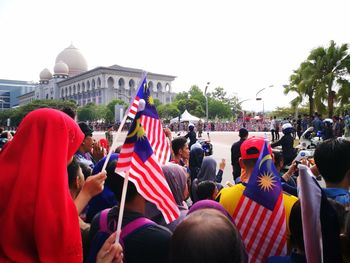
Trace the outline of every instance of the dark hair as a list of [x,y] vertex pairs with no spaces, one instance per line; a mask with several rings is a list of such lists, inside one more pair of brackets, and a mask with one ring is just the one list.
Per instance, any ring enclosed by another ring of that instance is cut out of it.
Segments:
[[74,120],[76,116],[76,112],[73,108],[69,107],[65,107],[60,110],[65,113],[69,116]]
[[170,263],[205,263],[209,262],[228,263],[241,263],[246,261],[246,254],[238,231],[234,225],[223,215],[219,212],[213,209],[201,209],[190,214],[182,223],[178,225],[172,237],[171,245],[170,258]]
[[[114,194],[116,199],[119,201],[121,200],[121,196],[124,182],[124,178],[120,175],[115,172],[116,165],[117,161],[115,160],[113,161],[108,163],[106,170],[107,174],[107,178],[106,179],[105,184]],[[137,194],[137,190],[135,185],[130,181],[128,181],[127,191],[126,198],[126,202],[132,201]]]
[[299,200],[295,202],[291,210],[289,221],[289,225],[291,236],[291,242],[294,248],[297,248],[301,250],[301,251],[305,251],[304,248],[303,230],[302,225],[301,204]]
[[77,176],[77,172],[78,172],[80,165],[79,167],[79,162],[77,160],[75,156],[74,156],[71,163],[68,165],[67,170],[68,174],[68,178],[69,188],[72,188],[76,181]]
[[197,189],[197,194],[198,200],[212,199],[212,196],[216,188],[216,186],[215,182],[209,181],[203,181],[199,183]]
[[258,159],[256,158],[252,159],[242,159],[243,164],[247,167],[253,168],[255,165]]
[[274,162],[276,168],[282,160],[283,161],[284,161],[283,154],[280,152],[274,152]]
[[83,174],[85,179],[91,175],[92,174],[92,170],[90,166],[85,163],[79,162],[80,168],[81,166],[82,172]]
[[350,141],[339,138],[337,139],[329,139],[318,145],[315,151],[314,156],[315,162],[318,169],[320,173],[326,182],[338,183],[342,181],[350,168]]
[[186,145],[187,141],[188,140],[184,137],[178,137],[173,140],[172,141],[172,148],[175,155],[177,155],[178,154],[180,149],[181,149]]

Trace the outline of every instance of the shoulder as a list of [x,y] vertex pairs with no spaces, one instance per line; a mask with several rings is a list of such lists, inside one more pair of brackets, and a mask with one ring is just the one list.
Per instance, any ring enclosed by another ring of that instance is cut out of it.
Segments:
[[245,186],[244,185],[240,183],[228,188],[224,188],[219,192],[216,200],[223,205],[228,212],[232,215],[240,198],[242,195],[245,188]]

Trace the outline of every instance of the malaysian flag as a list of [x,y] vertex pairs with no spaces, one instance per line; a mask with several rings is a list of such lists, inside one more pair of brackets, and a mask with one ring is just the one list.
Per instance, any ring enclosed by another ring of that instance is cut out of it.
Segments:
[[128,117],[134,119],[135,115],[136,115],[140,99],[144,99],[146,103],[145,108],[142,114],[141,119],[141,123],[149,140],[149,142],[158,160],[162,165],[169,161],[171,155],[170,146],[168,141],[163,130],[162,124],[160,120],[157,112],[155,107],[153,98],[150,94],[150,91],[147,84],[146,75],[142,81],[134,100],[131,105],[129,110]]
[[139,193],[147,200],[155,204],[162,213],[166,222],[169,223],[177,219],[180,213],[171,191],[168,185],[158,161],[147,138],[146,134],[141,123],[141,118],[145,111],[142,111],[137,113],[129,131],[124,144],[122,147],[117,164],[116,172],[123,174],[125,172],[129,172],[129,180],[134,183]]
[[241,197],[233,214],[233,218],[240,233],[246,249],[249,255],[249,262],[264,262],[269,256],[286,255],[286,220],[283,199],[283,194],[280,179],[275,167],[267,146],[267,142],[265,141],[263,148],[257,161],[248,183]]

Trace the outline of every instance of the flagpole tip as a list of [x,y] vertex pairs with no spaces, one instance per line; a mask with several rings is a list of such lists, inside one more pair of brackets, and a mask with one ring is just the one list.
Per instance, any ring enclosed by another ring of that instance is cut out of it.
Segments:
[[145,108],[146,103],[144,99],[140,99],[139,102],[138,108],[138,112],[143,111]]

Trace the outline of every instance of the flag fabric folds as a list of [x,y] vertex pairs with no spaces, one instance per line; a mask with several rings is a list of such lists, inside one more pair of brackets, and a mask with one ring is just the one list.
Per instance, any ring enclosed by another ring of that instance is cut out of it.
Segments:
[[169,223],[178,218],[180,213],[171,191],[168,185],[158,161],[147,138],[144,128],[142,127],[141,120],[144,111],[142,111],[137,113],[128,133],[124,144],[122,147],[117,164],[116,172],[122,175],[127,172],[129,173],[129,180],[134,183],[139,193],[147,200],[155,204],[162,213],[166,222]]
[[160,120],[157,112],[155,107],[153,98],[150,94],[150,91],[148,87],[147,82],[146,76],[145,75],[136,95],[130,107],[128,115],[129,118],[134,119],[137,112],[138,107],[140,99],[143,99],[146,103],[145,108],[141,117],[141,121],[150,144],[159,162],[163,165],[170,160],[171,152],[170,146],[168,141],[163,130],[162,124]]
[[275,167],[267,146],[267,140],[264,145],[250,178],[233,214],[233,218],[242,238],[249,256],[249,262],[264,262],[270,256],[286,255],[286,220],[283,199],[283,194],[279,175]]
[[340,249],[340,242],[339,238],[340,230],[336,211],[329,202],[326,196],[312,174],[309,168],[303,165],[299,165],[298,188],[298,194],[301,205],[304,245],[307,262],[311,263],[334,262],[342,262],[342,257]]

